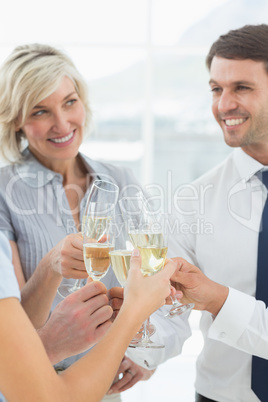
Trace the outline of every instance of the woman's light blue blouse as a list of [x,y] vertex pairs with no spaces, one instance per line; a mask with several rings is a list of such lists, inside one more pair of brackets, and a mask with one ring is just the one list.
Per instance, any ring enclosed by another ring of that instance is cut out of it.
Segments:
[[[39,262],[52,248],[68,234],[77,232],[75,224],[62,181],[62,176],[44,167],[27,148],[24,152],[25,160],[22,164],[17,164],[6,166],[0,169],[0,229],[8,239],[16,241],[18,248],[23,271],[26,281],[30,278]],[[79,154],[88,172],[88,188],[80,203],[80,224],[83,216],[83,212],[90,189],[89,185],[92,179],[99,178],[116,183],[119,187],[122,196],[129,194],[137,188],[141,187],[129,169],[95,161]],[[102,280],[108,289],[115,286],[120,286],[111,268]],[[52,307],[53,308],[63,299],[57,294]],[[63,283],[74,283],[73,279],[63,279]],[[76,359],[70,358],[67,362],[72,362]],[[116,213],[121,213],[118,206]]]
[[0,232],[0,299],[8,298],[13,297],[20,299],[20,293],[18,283],[14,271],[12,264],[12,258],[11,249],[8,240],[4,234]]

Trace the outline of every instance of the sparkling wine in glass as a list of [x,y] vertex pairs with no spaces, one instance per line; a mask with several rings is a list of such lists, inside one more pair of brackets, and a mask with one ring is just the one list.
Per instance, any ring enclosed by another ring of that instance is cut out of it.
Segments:
[[[134,248],[131,242],[126,229],[126,224],[123,219],[122,215],[116,215],[115,220],[116,231],[115,229],[116,237],[116,248],[108,254],[110,254],[111,266],[120,285],[124,288],[126,283],[130,266],[131,255]],[[144,324],[140,329],[133,338],[130,343],[129,347],[136,347],[137,343],[141,339],[144,328]],[[150,322],[146,329],[150,335],[154,334],[156,328]]]
[[99,280],[105,276],[108,271],[110,264],[110,257],[109,253],[114,249],[114,235],[112,231],[112,216],[102,217],[104,216],[97,216],[92,213],[85,221],[85,225],[83,233],[83,252],[86,269],[89,276],[94,280]]
[[[142,261],[141,270],[144,276],[150,276],[155,274],[163,268],[165,262],[167,250],[167,244],[159,225],[151,214],[147,207],[147,202],[144,196],[139,192],[135,197],[125,197],[118,201],[125,221],[126,223],[129,236],[134,247],[139,249]],[[151,335],[149,330],[150,326],[150,318],[149,316],[143,325],[142,337],[136,341],[133,347],[152,348],[163,348],[164,345],[154,342],[150,338]]]
[[118,186],[110,182],[102,180],[96,180],[89,195],[84,213],[83,222],[83,250],[85,266],[90,277],[94,280],[100,280],[108,271],[110,264],[110,258],[109,253],[114,249],[115,239],[114,226],[115,206],[117,202],[119,190]]
[[[93,279],[97,280],[104,276],[108,270],[110,264],[109,251],[112,250],[114,244],[113,235],[110,229],[112,220],[114,215],[114,210],[118,199],[119,189],[117,185],[105,180],[98,179],[93,182],[87,201],[82,221],[83,247],[83,251],[84,261],[88,272]],[[82,280],[78,280],[73,284],[63,284],[59,286],[58,292],[63,298],[74,292],[82,287]]]
[[110,252],[111,265],[117,279],[121,286],[122,287],[124,287],[128,276],[128,274],[130,267],[130,262],[132,250],[123,249],[118,249],[120,250],[114,250]]
[[[162,214],[158,212],[155,212],[150,204],[145,198],[141,192],[135,197],[122,199],[119,201],[120,207],[123,211],[129,223],[129,235],[135,247],[137,246],[137,242],[144,245],[156,242],[157,244],[161,244],[161,236],[165,236],[167,245],[169,235],[168,230],[170,225],[168,225],[168,218],[167,214]],[[194,308],[194,303],[183,304],[178,301],[176,297],[170,296],[172,303],[172,307],[166,315],[167,318],[171,318],[186,313]],[[160,221],[162,233],[153,233],[149,228],[159,225]],[[134,212],[140,211],[146,211],[139,215]],[[160,237],[157,239],[154,237],[156,236]]]

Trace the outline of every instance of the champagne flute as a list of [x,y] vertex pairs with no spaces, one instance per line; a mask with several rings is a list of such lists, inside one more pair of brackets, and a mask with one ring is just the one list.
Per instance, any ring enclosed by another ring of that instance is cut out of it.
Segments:
[[[109,254],[114,248],[114,235],[112,231],[112,218],[109,214],[107,217],[103,211],[101,216],[99,216],[95,208],[90,210],[90,215],[86,217],[83,234],[83,252],[86,269],[89,276],[94,280],[99,280],[105,276],[108,271],[110,264],[110,258]],[[96,204],[95,207],[100,206]],[[108,212],[110,215],[111,211]]]
[[[118,199],[119,189],[117,185],[108,181],[99,179],[94,181],[91,188],[87,201],[82,221],[83,245],[83,253],[85,264],[92,265],[89,269],[90,271],[95,268],[101,269],[101,264],[103,264],[103,275],[97,274],[100,279],[108,271],[109,265],[109,256],[105,256],[113,245],[112,233],[110,231],[112,218],[114,214],[114,209]],[[79,279],[73,284],[63,284],[59,286],[58,292],[63,298],[81,288],[83,280]],[[91,245],[87,247],[85,245],[85,240],[86,238]],[[94,241],[99,244],[94,249],[93,245]],[[95,259],[91,261],[92,255],[95,254]],[[109,235],[110,243],[107,241]],[[95,230],[95,233],[89,233]],[[89,236],[85,237],[87,233]],[[102,229],[102,235],[100,232]]]
[[[130,263],[132,251],[134,249],[133,245],[130,240],[126,228],[126,224],[123,219],[122,215],[116,215],[115,219],[116,233],[116,246],[114,250],[109,252],[110,256],[111,266],[118,281],[124,289],[128,275],[130,267]],[[136,347],[137,341],[141,338],[143,331],[144,326],[142,325],[141,329],[137,333],[130,343],[129,347]],[[153,324],[149,324],[148,329],[150,336],[155,332],[155,328]]]
[[[122,213],[127,224],[128,233],[134,247],[138,248],[140,252],[142,260],[141,270],[144,276],[149,276],[153,275],[163,268],[166,258],[167,248],[166,239],[161,231],[159,223],[157,223],[146,207],[146,200],[142,194],[137,194],[137,197],[125,197],[120,200],[119,203]],[[142,338],[138,340],[132,345],[133,347],[154,348],[163,348],[164,345],[154,342],[150,338],[150,331],[147,330],[150,325],[150,316],[143,325]]]
[[112,251],[110,253],[111,266],[118,281],[123,289],[127,279],[128,273],[130,266],[131,253],[134,248],[131,242],[128,237],[126,229],[126,225],[123,219],[122,215],[116,215],[115,218],[114,229],[113,231],[115,235],[116,239],[116,248]]
[[110,264],[110,259],[109,252],[114,249],[115,237],[113,228],[115,208],[117,201],[119,190],[118,186],[110,182],[102,180],[96,180],[89,195],[84,213],[83,222],[83,250],[85,266],[90,277],[94,280],[99,280],[107,274]]
[[[146,225],[148,228],[154,224],[156,224],[161,220],[161,213],[157,212],[153,212],[153,208],[148,201],[141,192],[136,194],[136,197],[129,198],[127,197],[123,198],[119,201],[120,207],[124,214],[127,216],[133,227],[130,231],[129,235],[132,239],[133,244],[137,243],[137,240],[143,244],[149,241],[150,242],[155,240],[149,237],[153,235],[146,232]],[[169,311],[164,317],[171,318],[186,313],[194,308],[194,303],[183,304],[179,302],[176,298],[171,295],[170,296],[172,303],[172,307]],[[167,218],[162,221],[162,225],[163,234],[159,233],[158,236],[162,237],[164,233],[167,241],[168,236],[166,223],[169,223]],[[139,219],[139,227],[140,228],[136,229],[137,223],[134,223],[133,216],[135,216],[135,211],[137,212],[140,211],[147,211],[144,213],[140,217],[136,216],[135,219]]]

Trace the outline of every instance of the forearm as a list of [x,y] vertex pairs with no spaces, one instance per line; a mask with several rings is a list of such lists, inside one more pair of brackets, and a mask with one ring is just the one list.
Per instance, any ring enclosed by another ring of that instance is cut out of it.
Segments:
[[[124,311],[120,311],[120,313],[109,330],[101,341],[85,356],[66,370],[64,371],[63,376],[67,379],[67,383],[72,379],[74,372],[77,377],[76,384],[77,388],[82,391],[79,400],[83,401],[88,399],[83,399],[84,394],[83,387],[88,386],[88,378],[90,378],[90,383],[99,385],[91,391],[91,401],[99,401],[107,391],[112,383],[117,372],[119,366],[124,356],[126,348],[127,348],[133,336],[138,330],[142,324],[139,315],[130,314],[130,308]],[[88,374],[87,378],[82,378],[82,375],[77,375],[78,371],[78,368],[81,373],[87,372]],[[100,383],[100,378],[102,379]]]
[[137,325],[133,323],[131,314],[123,314],[120,320],[114,324],[113,328],[101,342],[90,352],[60,375],[56,374],[46,354],[43,346],[27,317],[18,300],[13,298],[8,298],[0,301],[1,306],[0,313],[0,336],[1,340],[0,369],[0,388],[8,400],[20,400],[21,402],[36,401],[48,402],[55,401],[71,402],[75,400],[98,402],[107,392],[122,359],[126,348],[131,338],[137,329]]
[[50,261],[53,257],[50,252],[41,260],[31,277],[21,290],[21,303],[26,312],[33,324],[35,328],[40,328],[44,325],[48,318],[53,300],[54,300],[57,289],[62,279],[62,276],[52,270]]
[[[9,400],[18,400],[22,401],[36,400],[44,402],[54,400],[67,402],[77,400],[81,402],[90,400],[98,402],[108,390],[112,382],[129,343],[134,335],[139,329],[146,318],[164,303],[170,292],[170,278],[175,269],[174,263],[167,263],[165,269],[150,277],[143,277],[140,269],[141,257],[133,255],[125,289],[125,299],[118,315],[113,324],[96,346],[87,354],[63,372],[61,376],[57,376],[51,365],[39,338],[30,323],[26,318],[25,313],[17,299],[8,298],[0,301],[0,338],[3,351],[0,355],[0,388]],[[95,288],[94,283],[93,286],[84,286],[85,290]],[[109,305],[109,317],[111,317],[112,310]],[[23,329],[20,334],[18,328]],[[84,289],[79,290],[83,293]]]
[[[46,326],[41,327],[43,328],[37,329],[37,331],[38,335],[42,341],[43,345],[45,349],[49,359],[52,365],[54,365],[58,363],[68,357],[67,351],[62,351],[62,349],[55,346],[56,344],[51,337],[51,330],[50,326],[47,330]],[[57,331],[57,326],[53,329]]]

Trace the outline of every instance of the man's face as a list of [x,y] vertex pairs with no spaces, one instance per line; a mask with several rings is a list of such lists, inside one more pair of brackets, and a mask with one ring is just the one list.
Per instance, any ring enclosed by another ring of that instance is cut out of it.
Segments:
[[213,96],[212,109],[215,118],[223,130],[224,138],[227,144],[233,147],[242,147],[247,153],[256,158],[256,154],[264,147],[268,148],[268,75],[265,69],[263,62],[257,62],[250,59],[240,60],[231,60],[219,57],[214,57],[212,61],[210,72],[210,85]]

